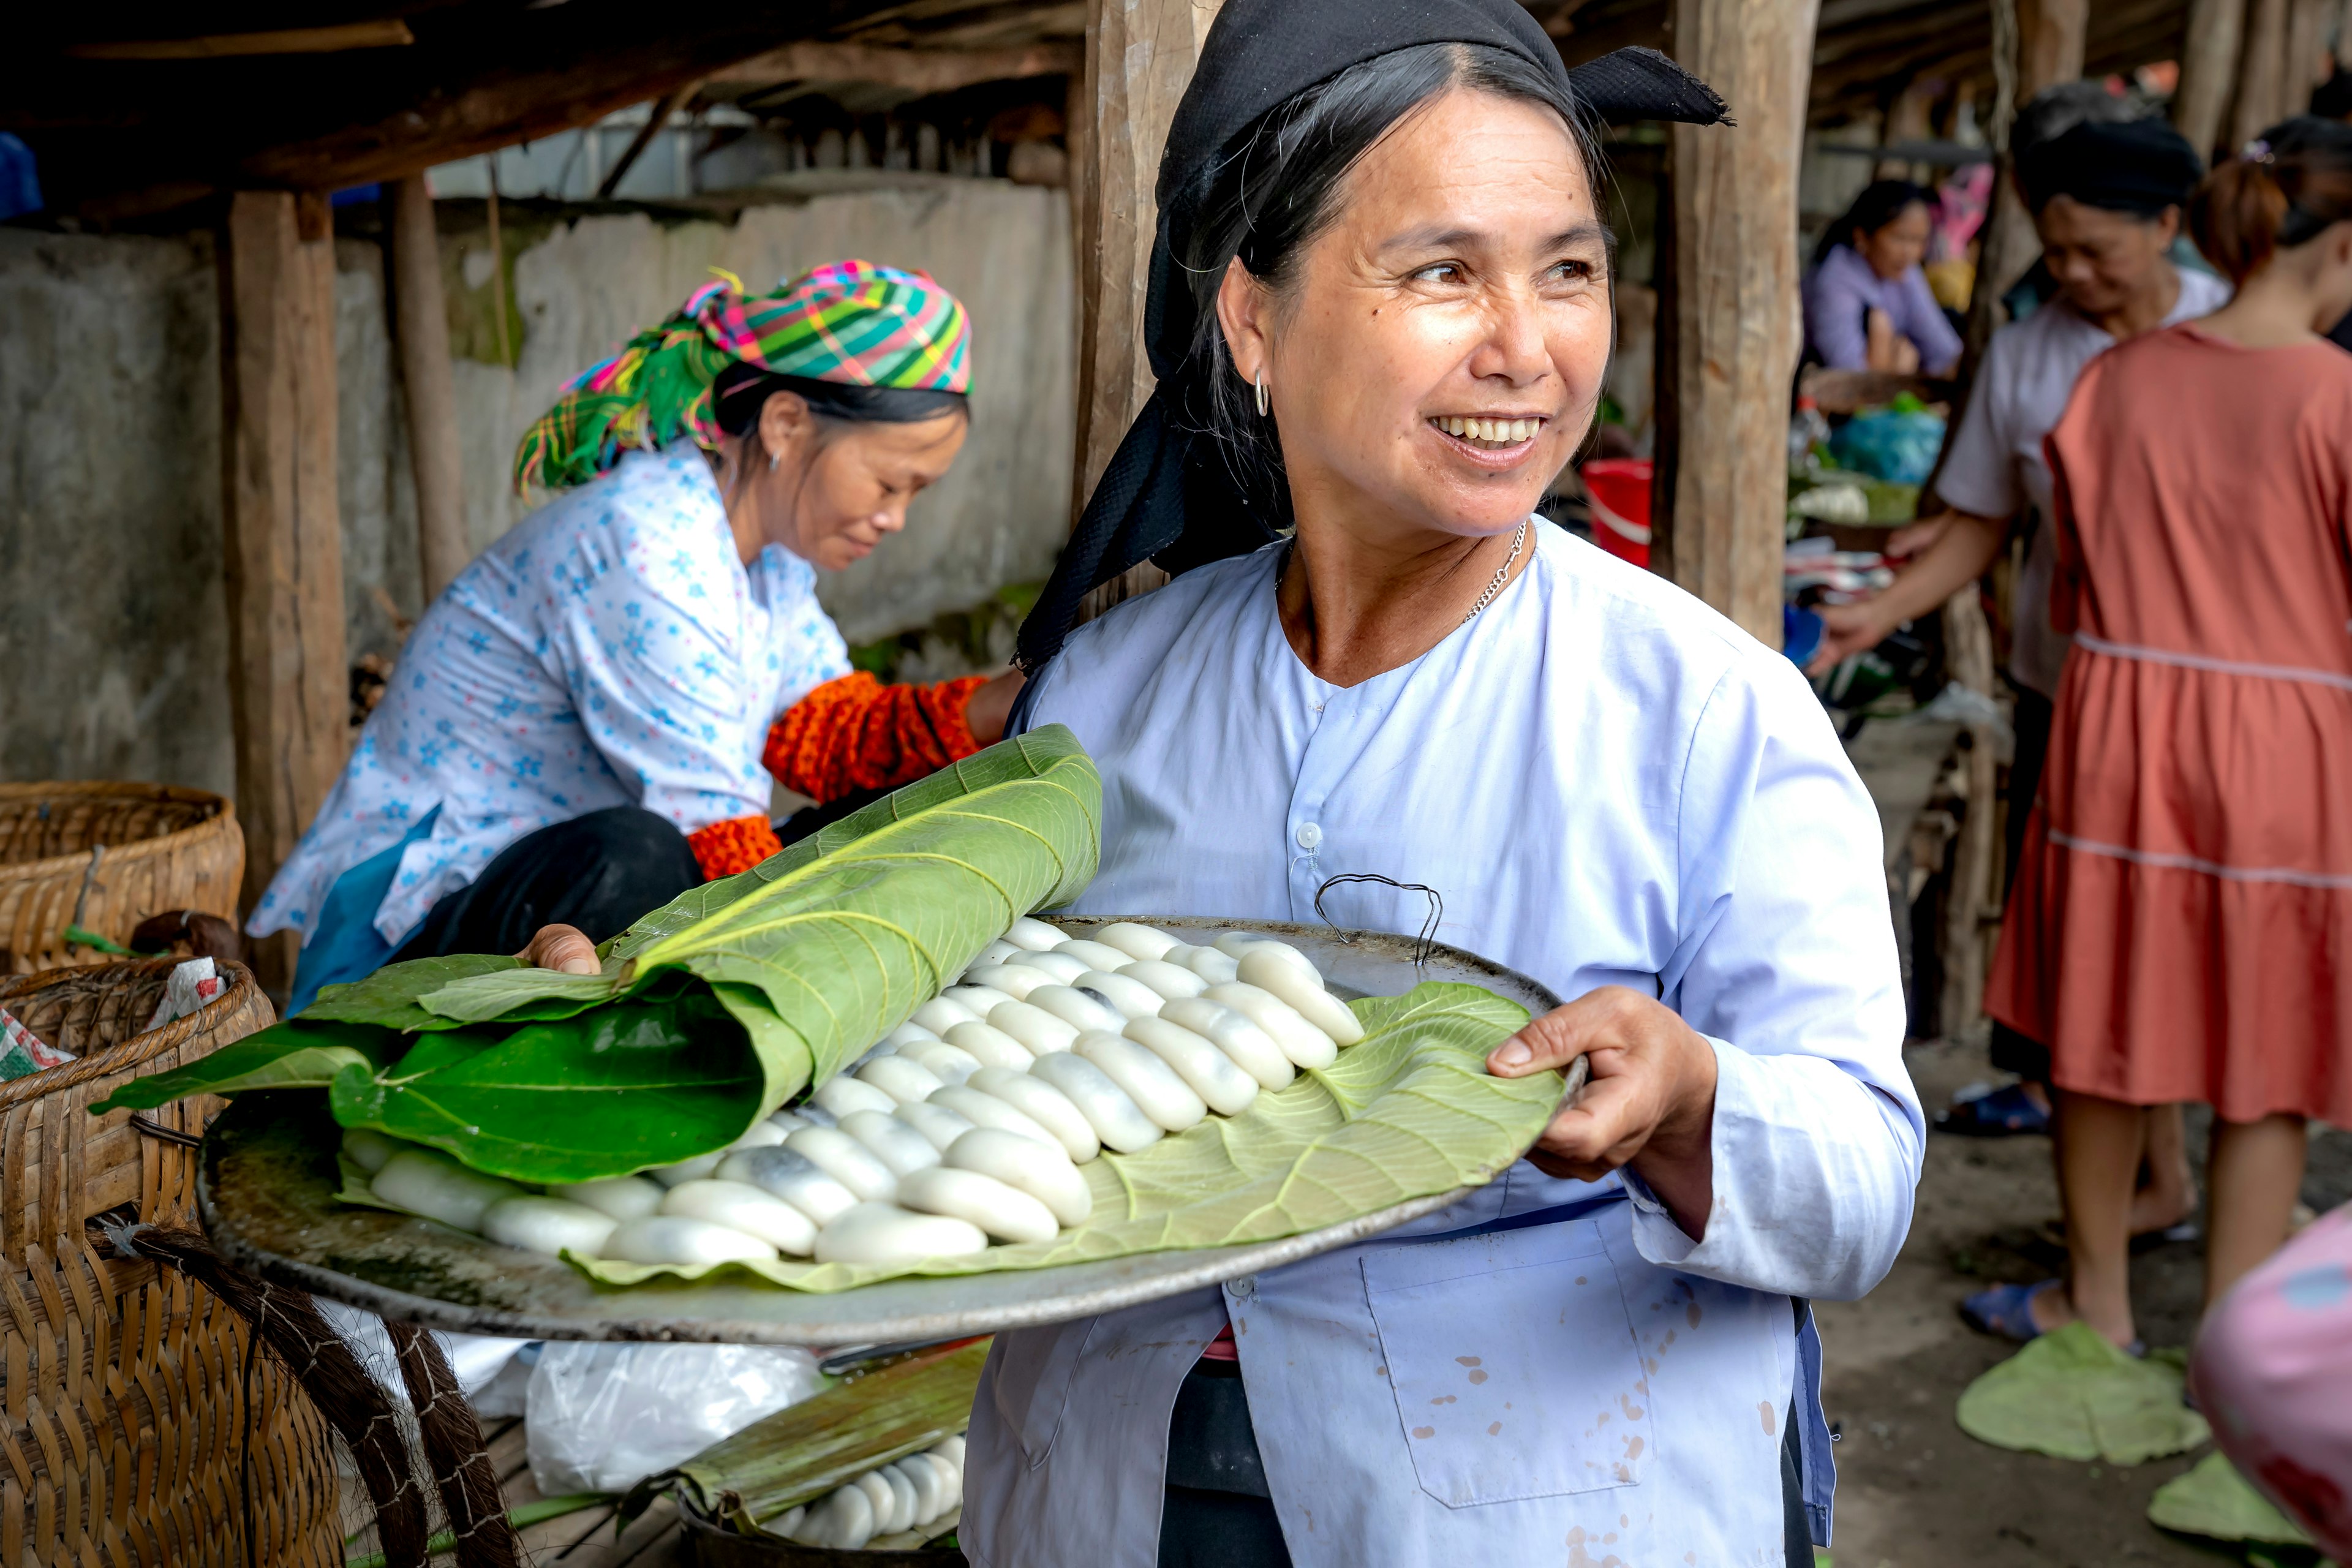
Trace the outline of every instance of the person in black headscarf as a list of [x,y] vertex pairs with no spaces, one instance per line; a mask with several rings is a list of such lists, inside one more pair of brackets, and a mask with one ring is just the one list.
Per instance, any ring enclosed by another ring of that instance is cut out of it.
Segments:
[[[1423,1037],[1433,1106],[1455,1072],[1520,1079],[1548,1129],[1507,1171],[1451,1170],[1443,1133],[1339,1130],[1352,1056],[1291,1089],[1331,1140],[1269,1210],[1323,1183],[1411,1204],[1385,1218],[1410,1227],[1258,1275],[1076,1323],[999,1334],[973,1408],[960,1545],[975,1565],[1370,1565],[1572,1560],[1808,1564],[1828,1525],[1829,1445],[1818,1402],[1819,1344],[1802,1298],[1858,1296],[1884,1275],[1906,1234],[1925,1129],[1899,1055],[1906,1017],[1870,801],[1795,667],[1691,596],[1532,515],[1593,424],[1612,341],[1611,256],[1590,119],[1599,113],[1720,121],[1714,95],[1654,53],[1615,57],[1573,77],[1517,0],[1226,0],[1172,127],[1162,170],[1146,333],[1160,386],[1108,470],[1021,640],[1032,679],[1010,728],[1069,725],[1104,779],[1102,862],[1076,911],[1289,921],[1411,933],[1442,896],[1442,938],[1525,973],[1569,1001],[1517,1033],[1470,989],[1423,997],[1490,1020]],[[1072,633],[1079,596],[1146,558],[1179,574]],[[1550,1071],[1581,1057],[1593,1082],[1563,1109]],[[1281,1233],[1279,1214],[1234,1214],[1234,1237]],[[1231,982],[1222,952],[1200,951],[1193,977]]]

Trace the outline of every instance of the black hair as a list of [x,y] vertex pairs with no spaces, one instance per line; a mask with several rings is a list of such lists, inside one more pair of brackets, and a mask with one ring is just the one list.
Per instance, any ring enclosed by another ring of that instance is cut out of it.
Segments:
[[2017,110],[2009,136],[2009,148],[2013,159],[2021,158],[2039,144],[2053,141],[2083,123],[2111,124],[2135,121],[2151,117],[2150,106],[2127,95],[2110,92],[2103,80],[2086,79],[2058,83],[2035,94]]
[[1468,88],[1548,108],[1560,117],[1596,197],[1600,163],[1586,116],[1565,82],[1518,54],[1490,46],[1449,42],[1410,46],[1355,65],[1259,118],[1229,144],[1201,206],[1188,253],[1175,258],[1197,309],[1192,341],[1177,377],[1177,419],[1216,445],[1235,484],[1275,530],[1292,526],[1293,509],[1275,423],[1254,413],[1254,388],[1234,370],[1215,301],[1230,262],[1237,257],[1252,276],[1278,293],[1293,283],[1303,251],[1338,218],[1343,180],[1375,143],[1407,116],[1453,89]]
[[2280,251],[2307,243],[2336,224],[2352,219],[2352,124],[2305,116],[2290,120],[2266,131],[2243,154],[2219,163],[2189,203],[2189,224],[2199,248],[2233,284],[2242,284]]
[[1940,205],[1937,195],[1913,181],[1875,180],[1863,189],[1842,216],[1829,226],[1816,246],[1813,260],[1817,266],[1839,245],[1852,245],[1857,234],[1874,233],[1896,220],[1913,205],[1926,205],[1931,213]]
[[2338,66],[2329,78],[2312,90],[2307,111],[2313,117],[2340,121],[2352,119],[2352,73]]
[[713,406],[719,425],[724,433],[740,437],[755,425],[769,397],[779,391],[800,395],[816,418],[845,423],[921,423],[951,413],[970,414],[967,395],[940,389],[887,387],[845,384],[807,377],[777,374],[740,361],[720,371],[712,386]]

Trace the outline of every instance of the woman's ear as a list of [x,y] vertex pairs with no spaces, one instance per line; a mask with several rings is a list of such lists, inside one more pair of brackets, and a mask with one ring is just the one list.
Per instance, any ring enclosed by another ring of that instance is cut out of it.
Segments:
[[814,420],[807,401],[796,392],[778,391],[771,394],[762,407],[757,429],[757,445],[761,451],[751,455],[762,461],[765,467],[774,468],[784,456],[802,447],[813,434]]
[[1236,256],[1230,260],[1216,298],[1217,313],[1230,356],[1244,382],[1254,383],[1267,373],[1270,352],[1269,321],[1265,319],[1270,299],[1266,290]]

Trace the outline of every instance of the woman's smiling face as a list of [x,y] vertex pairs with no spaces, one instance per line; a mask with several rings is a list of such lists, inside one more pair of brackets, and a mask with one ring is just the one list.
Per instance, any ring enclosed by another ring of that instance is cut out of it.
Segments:
[[1277,298],[1234,263],[1218,302],[1235,364],[1250,381],[1263,369],[1294,500],[1301,515],[1334,507],[1355,528],[1485,536],[1516,527],[1532,510],[1582,441],[1597,407],[1612,337],[1607,237],[1578,151],[1562,121],[1547,108],[1472,89],[1454,89],[1397,124],[1346,177],[1334,221],[1303,250],[1293,279]]

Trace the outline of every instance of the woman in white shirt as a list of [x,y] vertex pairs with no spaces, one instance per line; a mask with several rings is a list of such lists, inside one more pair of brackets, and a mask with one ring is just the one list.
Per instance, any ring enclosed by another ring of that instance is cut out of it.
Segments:
[[[1860,1295],[1882,1277],[1907,1229],[1923,1127],[1899,1055],[1905,1017],[1873,808],[1799,672],[1696,600],[1529,515],[1591,426],[1611,344],[1610,259],[1585,113],[1717,121],[1722,105],[1657,55],[1615,56],[1573,79],[1516,0],[1436,0],[1409,8],[1228,0],[1169,137],[1148,321],[1159,390],[1112,463],[1023,639],[1031,679],[1012,725],[1069,724],[1097,761],[1106,787],[1102,868],[1078,910],[1313,921],[1316,893],[1337,873],[1375,873],[1443,894],[1445,939],[1530,973],[1570,1001],[1496,1051],[1493,1070],[1517,1076],[1589,1057],[1594,1081],[1505,1179],[1407,1230],[1269,1274],[1091,1321],[999,1335],[974,1408],[961,1543],[976,1565],[1588,1562],[1804,1563],[1827,1532],[1829,1465],[1805,1297]],[[1411,932],[1423,921],[1422,895],[1360,882],[1332,889],[1323,906],[1339,924]],[[1071,634],[1078,597],[1146,556],[1182,574]]]

